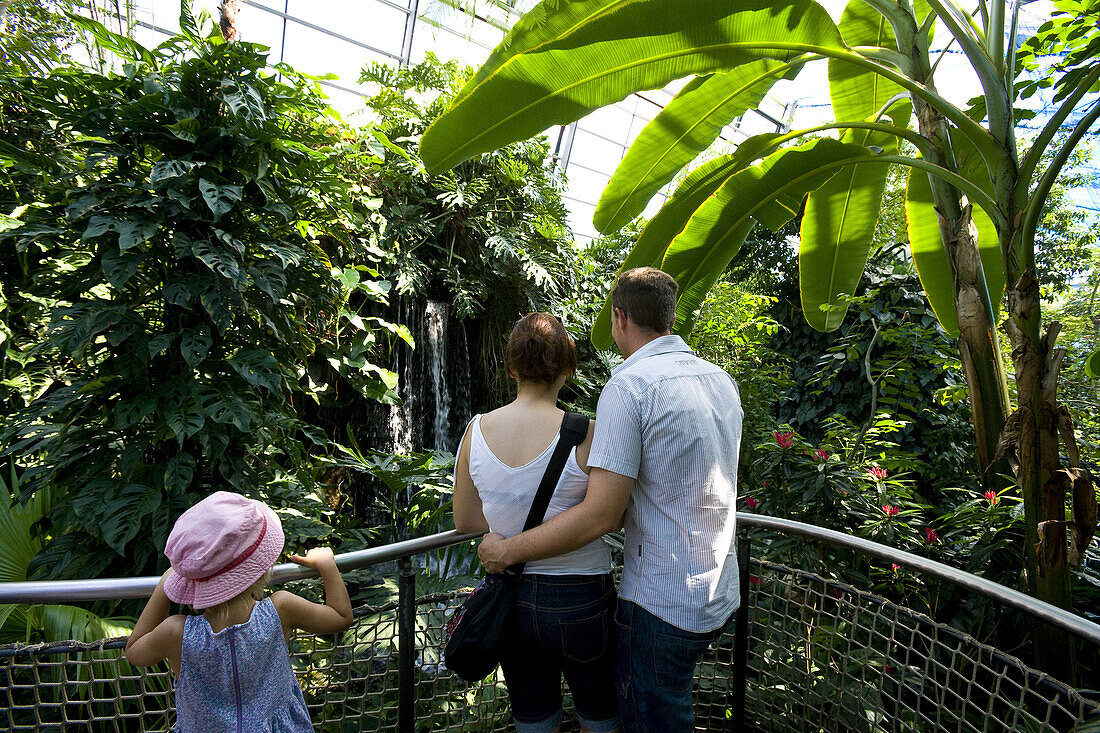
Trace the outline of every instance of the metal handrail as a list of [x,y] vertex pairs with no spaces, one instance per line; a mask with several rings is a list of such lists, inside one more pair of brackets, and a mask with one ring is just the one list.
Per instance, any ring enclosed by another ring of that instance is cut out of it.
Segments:
[[810,538],[835,546],[848,549],[907,566],[1026,612],[1039,619],[1061,628],[1100,646],[1100,625],[1058,607],[992,581],[930,559],[871,541],[802,522],[748,513],[738,512],[737,519],[740,526],[771,530]]
[[[1100,646],[1100,625],[1060,608],[989,580],[930,559],[871,541],[802,522],[739,511],[736,518],[740,527],[769,530],[804,537],[907,566],[1018,609]],[[159,580],[158,576],[85,580],[33,581],[0,584],[0,604],[25,603],[53,603],[150,597]],[[445,532],[335,556],[340,571],[356,570],[459,544],[478,538],[480,534],[464,534],[453,530]],[[316,577],[316,570],[290,563],[274,566],[271,584]]]
[[[33,603],[67,603],[78,601],[112,600],[151,597],[161,576],[144,576],[133,578],[111,578],[80,580],[34,581],[0,583],[0,604]],[[445,532],[338,555],[334,558],[338,568],[343,572],[357,570],[455,545],[478,538],[481,534],[465,534],[452,530]],[[284,563],[273,567],[270,584],[280,584],[289,581],[320,577],[316,570],[292,563]]]

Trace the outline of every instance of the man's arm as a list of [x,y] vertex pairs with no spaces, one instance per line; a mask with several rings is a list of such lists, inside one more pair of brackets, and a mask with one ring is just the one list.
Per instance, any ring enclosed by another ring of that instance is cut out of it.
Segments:
[[512,564],[556,556],[578,549],[607,533],[616,531],[622,527],[623,518],[629,496],[635,482],[633,478],[599,468],[592,467],[586,496],[583,501],[535,528],[506,539],[496,534],[486,535],[479,547],[479,558],[488,573],[499,573]]

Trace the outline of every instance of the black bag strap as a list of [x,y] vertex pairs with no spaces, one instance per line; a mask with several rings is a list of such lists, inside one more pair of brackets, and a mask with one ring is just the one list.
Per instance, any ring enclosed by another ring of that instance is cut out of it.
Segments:
[[[584,440],[588,432],[589,418],[579,413],[565,412],[559,434],[559,439],[540,483],[524,526],[524,531],[534,528],[542,523],[551,498],[562,473],[570,451]],[[506,569],[507,574],[517,576],[522,573],[525,563],[518,563]]]

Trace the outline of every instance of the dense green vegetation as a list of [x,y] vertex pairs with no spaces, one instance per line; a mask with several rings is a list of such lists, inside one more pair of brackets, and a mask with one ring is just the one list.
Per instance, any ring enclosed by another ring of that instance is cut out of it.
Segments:
[[[421,319],[428,303],[442,304],[466,359],[448,387],[466,400],[444,415],[437,441],[452,445],[468,417],[508,398],[499,355],[512,322],[529,309],[558,313],[577,342],[581,365],[562,397],[571,408],[594,414],[598,393],[619,357],[592,333],[617,270],[687,221],[687,209],[627,223],[581,249],[573,244],[545,139],[521,140],[436,174],[424,166],[418,140],[471,78],[472,70],[434,59],[399,69],[373,65],[362,74],[377,90],[366,102],[379,121],[352,127],[330,110],[315,80],[269,60],[264,48],[207,34],[191,19],[182,34],[151,51],[92,22],[39,12],[33,3],[14,6],[26,21],[0,45],[0,470],[0,581],[160,573],[166,534],[177,514],[214,489],[231,488],[264,500],[279,511],[291,547],[324,541],[346,551],[448,529],[451,456],[419,442],[398,453],[387,421],[397,403],[421,402],[427,371]],[[870,220],[859,227],[862,252],[851,260],[849,292],[822,305],[800,286],[799,238],[808,238],[803,190],[766,227],[734,227],[742,242],[692,295],[683,333],[695,349],[736,376],[747,411],[740,480],[741,508],[812,522],[924,555],[1024,589],[1024,503],[1020,490],[985,470],[971,406],[975,388],[950,323],[946,324],[913,245],[912,182],[902,168],[884,169]],[[1044,311],[1064,325],[1060,395],[1077,427],[1079,456],[1065,450],[1064,462],[1096,472],[1100,456],[1098,372],[1100,279],[1092,223],[1067,200],[1064,187],[1081,182],[1070,177],[1051,187],[1034,240]],[[777,539],[760,545],[760,554],[869,588],[984,638],[1017,633],[973,600],[907,572]],[[0,607],[0,640],[75,638],[121,633],[135,603],[97,603],[92,617],[80,609]],[[817,138],[801,146],[771,137],[697,170],[738,172],[775,146],[772,172],[846,155],[856,143]],[[418,573],[419,593],[463,586],[478,568],[467,547],[433,557]],[[1069,557],[1074,607],[1082,615],[1100,616],[1100,574],[1094,541],[1087,557]],[[70,66],[62,50],[73,39],[74,23],[123,64],[113,72]],[[357,603],[391,600],[394,588],[362,573],[351,580]],[[680,186],[686,196],[717,188],[693,173]],[[1012,375],[1014,366],[1003,353],[995,368]]]
[[[639,237],[623,266],[653,265],[671,273],[680,285],[677,329],[689,333],[705,298],[757,224],[776,230],[800,216],[800,296],[806,321],[823,332],[838,329],[867,264],[891,165],[906,169],[905,201],[909,249],[938,322],[956,341],[969,395],[978,481],[994,495],[1014,481],[1024,502],[1026,583],[1032,595],[1070,609],[1072,558],[1083,556],[1097,528],[1097,503],[1090,470],[1080,464],[1078,445],[1057,397],[1064,352],[1057,344],[1060,326],[1043,320],[1040,292],[1042,221],[1057,179],[1100,114],[1091,96],[1100,78],[1096,2],[1055,1],[1053,17],[1022,45],[1016,40],[1020,5],[996,0],[972,11],[949,2],[848,2],[838,23],[814,0],[776,0],[757,5],[709,3],[687,6],[673,0],[621,4],[589,0],[561,9],[546,0],[521,19],[422,140],[423,159],[437,172],[547,127],[572,121],[635,92],[693,77],[631,145],[598,203],[593,223],[602,231],[613,231],[641,211],[654,193],[717,138],[720,129],[760,99],[779,79],[794,77],[806,65],[827,59],[833,121],[816,128],[758,135],[690,172]],[[940,95],[934,77],[942,55],[932,49],[936,29],[955,43],[984,93],[965,108]],[[1054,107],[1030,142],[1019,133],[1017,105],[1043,87],[1054,88]],[[1068,637],[1051,632],[1040,646],[1046,668],[1070,675],[1075,665]],[[1016,392],[1010,395],[998,326],[1003,308]],[[597,345],[609,343],[609,308],[606,304],[592,331]],[[1071,115],[1078,121],[1061,139],[1055,139]],[[1043,58],[1053,51],[1059,56],[1048,69]]]

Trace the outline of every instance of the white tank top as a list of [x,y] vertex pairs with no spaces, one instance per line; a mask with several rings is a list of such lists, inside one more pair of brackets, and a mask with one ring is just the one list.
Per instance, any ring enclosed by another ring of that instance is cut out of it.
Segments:
[[[502,462],[488,447],[480,427],[481,414],[472,419],[469,430],[471,434],[469,463],[470,475],[481,499],[483,513],[491,531],[508,538],[521,532],[538,488],[558,441],[558,437],[537,457],[525,465],[513,468]],[[604,541],[600,538],[570,553],[526,563],[524,574],[566,575],[594,575],[610,573],[610,552]],[[588,475],[578,466],[575,447],[567,459],[543,520],[547,521],[583,500],[587,491]]]

